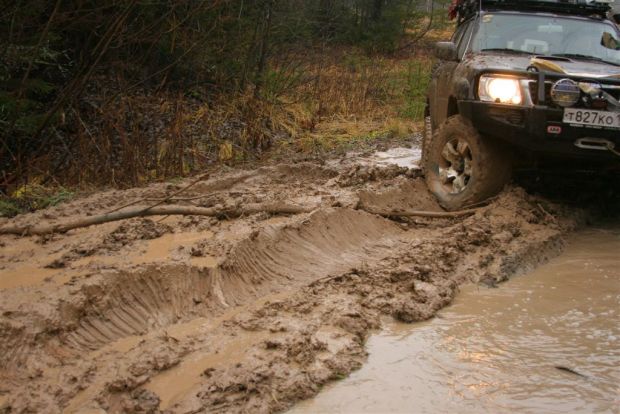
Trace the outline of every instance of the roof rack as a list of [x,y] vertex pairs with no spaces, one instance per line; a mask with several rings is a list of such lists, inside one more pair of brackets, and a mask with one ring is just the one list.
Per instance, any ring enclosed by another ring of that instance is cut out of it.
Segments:
[[482,10],[503,10],[526,11],[556,13],[561,14],[585,16],[595,16],[601,18],[605,18],[608,12],[612,9],[611,5],[613,0],[544,0],[454,0],[450,12],[451,16],[457,18],[459,24],[477,14]]

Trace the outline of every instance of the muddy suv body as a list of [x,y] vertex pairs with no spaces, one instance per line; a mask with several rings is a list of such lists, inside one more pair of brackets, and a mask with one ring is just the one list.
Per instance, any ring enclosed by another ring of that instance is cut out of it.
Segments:
[[482,0],[482,5],[477,1],[461,0],[458,4],[458,25],[451,41],[438,43],[436,52],[441,61],[434,71],[427,97],[426,130],[423,145],[423,164],[430,189],[446,209],[457,209],[478,203],[500,191],[509,179],[514,166],[536,167],[555,164],[570,169],[620,170],[620,28],[606,17],[610,11],[609,4],[542,1]]

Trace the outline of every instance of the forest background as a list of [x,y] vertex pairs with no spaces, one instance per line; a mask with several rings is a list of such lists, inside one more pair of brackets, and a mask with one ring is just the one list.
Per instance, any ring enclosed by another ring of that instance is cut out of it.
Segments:
[[76,191],[106,187],[130,187],[156,180],[173,180],[222,163],[234,164],[265,159],[290,158],[290,153],[314,156],[361,147],[383,140],[409,140],[424,116],[425,94],[433,64],[429,50],[434,40],[450,36],[446,0],[14,0],[0,7],[0,215],[8,216],[54,204],[72,197]]

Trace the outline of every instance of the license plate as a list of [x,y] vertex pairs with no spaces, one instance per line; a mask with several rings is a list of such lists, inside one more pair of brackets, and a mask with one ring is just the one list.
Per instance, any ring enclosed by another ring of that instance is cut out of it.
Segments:
[[580,109],[567,108],[564,110],[563,123],[580,125],[603,128],[615,128],[620,129],[620,112],[614,112]]

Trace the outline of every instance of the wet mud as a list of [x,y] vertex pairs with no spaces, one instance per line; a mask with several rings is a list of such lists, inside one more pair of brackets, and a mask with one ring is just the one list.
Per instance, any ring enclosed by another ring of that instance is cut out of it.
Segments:
[[412,412],[455,412],[479,413],[500,412],[541,413],[613,413],[619,410],[620,357],[618,316],[620,300],[620,271],[618,257],[620,250],[620,227],[589,229],[572,235],[565,252],[528,274],[514,278],[495,289],[471,285],[464,288],[453,303],[431,321],[407,325],[386,321],[381,333],[372,336],[368,343],[369,359],[362,369],[345,380],[329,386],[316,398],[300,404],[287,413],[341,413]]
[[[317,206],[313,212],[279,217],[261,213],[230,219],[226,217],[156,217],[106,224],[43,237],[0,236],[0,412],[273,412],[286,410],[299,400],[310,398],[325,385],[360,368],[367,358],[366,340],[386,318],[406,323],[427,320],[452,301],[463,283],[483,283],[491,286],[548,260],[562,250],[564,236],[583,220],[583,213],[575,208],[567,209],[513,187],[469,218],[389,220],[367,211],[400,208],[439,211],[415,166],[356,162],[354,157],[347,160],[221,171],[190,188],[183,196],[204,207],[236,207],[247,203],[284,202]],[[189,180],[178,183],[160,183],[143,188],[98,193],[54,208],[14,218],[19,225],[60,222],[80,216],[103,213],[135,201],[162,198],[189,184]]]

